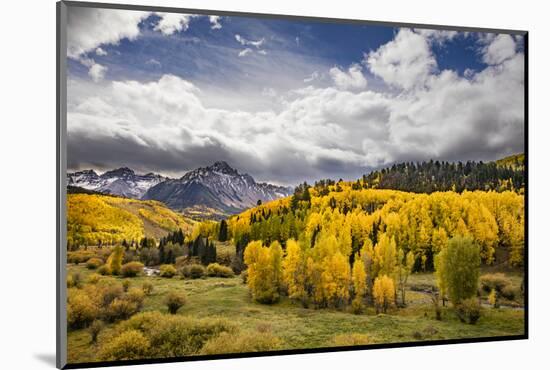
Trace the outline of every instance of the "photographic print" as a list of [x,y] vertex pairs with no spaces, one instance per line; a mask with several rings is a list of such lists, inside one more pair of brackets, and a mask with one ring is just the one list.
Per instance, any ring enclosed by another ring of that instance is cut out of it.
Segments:
[[300,17],[68,3],[62,5],[62,98],[62,160],[62,251],[61,326],[68,367],[95,365],[372,348],[526,338],[526,98],[526,32],[481,30]]

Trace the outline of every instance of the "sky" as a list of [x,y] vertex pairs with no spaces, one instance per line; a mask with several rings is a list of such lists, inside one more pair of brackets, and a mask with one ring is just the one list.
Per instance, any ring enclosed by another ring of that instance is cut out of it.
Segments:
[[190,170],[224,160],[242,173],[250,173],[256,180],[288,185],[325,178],[353,180],[374,169],[404,161],[441,160],[492,160],[524,151],[524,54],[522,37],[505,34],[462,32],[339,23],[307,20],[271,19],[236,16],[215,16],[69,7],[67,31],[67,93],[68,171],[93,168],[99,172],[125,166],[141,173],[153,172],[178,177]]

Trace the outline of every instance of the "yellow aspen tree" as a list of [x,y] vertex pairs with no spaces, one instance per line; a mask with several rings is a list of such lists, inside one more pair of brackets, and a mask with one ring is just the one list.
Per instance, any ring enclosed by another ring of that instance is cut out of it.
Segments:
[[359,313],[363,310],[363,301],[364,301],[367,289],[366,278],[367,278],[364,264],[359,254],[357,254],[355,258],[352,270],[352,278],[354,293],[354,298],[352,302],[352,307],[354,312]]
[[396,243],[394,238],[389,238],[386,233],[379,234],[379,240],[377,244],[374,249],[374,260],[378,274],[392,276],[395,272],[397,260],[397,252]]
[[300,301],[305,305],[307,298],[306,286],[307,272],[307,259],[306,255],[299,244],[294,239],[289,239],[286,244],[286,255],[282,263],[283,275],[283,280],[287,287],[289,297]]
[[119,275],[121,271],[123,258],[124,258],[124,250],[121,246],[118,246],[114,247],[112,252],[108,258],[106,263],[109,267],[112,274],[115,275]]
[[402,306],[406,306],[406,296],[405,298],[406,290],[406,284],[409,276],[412,271],[415,260],[414,255],[410,250],[406,255],[403,250],[404,249],[399,249],[398,254],[398,260],[396,278],[398,286],[398,289],[401,294],[401,302]]
[[244,261],[248,266],[248,275],[247,282],[253,298],[260,303],[271,303],[276,302],[279,298],[282,251],[281,246],[274,243],[268,248],[263,246],[261,241],[253,241],[248,244],[244,253]]
[[392,279],[386,275],[382,275],[375,279],[373,290],[373,294],[377,310],[379,313],[381,309],[383,313],[386,313],[388,308],[394,303],[395,292],[395,288],[394,283]]
[[372,303],[372,292],[374,280],[377,275],[377,271],[375,271],[374,254],[374,250],[372,242],[368,237],[364,243],[361,249],[360,254],[365,269],[366,275],[366,293],[368,304]]
[[273,285],[273,289],[277,290],[280,294],[283,280],[282,271],[283,251],[281,245],[277,240],[271,243],[269,250],[269,257],[271,265],[271,276],[269,277]]
[[432,250],[434,254],[436,254],[440,252],[446,245],[448,241],[448,236],[444,228],[440,227],[434,229],[432,236]]

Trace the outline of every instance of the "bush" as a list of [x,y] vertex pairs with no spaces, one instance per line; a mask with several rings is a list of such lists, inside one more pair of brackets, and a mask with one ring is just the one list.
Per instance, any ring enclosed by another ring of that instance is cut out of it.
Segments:
[[171,278],[176,275],[177,271],[173,265],[166,264],[160,266],[160,276],[163,277],[167,278]]
[[88,329],[90,334],[91,339],[91,343],[96,343],[97,341],[97,337],[104,327],[104,323],[100,320],[94,320]]
[[174,314],[176,314],[179,308],[185,304],[187,299],[186,300],[186,295],[182,292],[171,291],[167,296],[165,300],[165,304],[167,305],[169,313]]
[[115,298],[109,305],[105,310],[104,315],[106,320],[112,322],[119,320],[127,319],[140,310],[137,303],[125,298]]
[[347,334],[341,334],[334,336],[331,340],[330,345],[337,346],[352,346],[369,344],[370,341],[368,336],[366,334],[358,333],[351,333]]
[[514,300],[516,296],[516,290],[510,285],[503,287],[500,293],[503,297],[509,300]]
[[79,272],[75,272],[67,276],[67,287],[70,288],[77,287],[75,288],[81,287],[82,283],[82,279],[80,274]]
[[87,260],[86,265],[87,268],[91,270],[93,270],[99,268],[102,264],[103,266],[104,262],[102,259],[95,257],[94,257]]
[[279,349],[283,343],[279,338],[268,332],[241,332],[233,333],[225,332],[211,339],[203,346],[200,353],[205,354],[237,353],[266,351]]
[[204,276],[206,272],[205,268],[202,265],[198,264],[189,264],[191,265],[187,265],[182,268],[182,272],[183,276],[187,278],[196,279],[204,277]]
[[83,263],[95,256],[95,252],[88,250],[80,250],[76,251],[72,251],[67,253],[67,263],[71,263],[78,264]]
[[140,274],[143,270],[144,265],[142,263],[138,262],[129,262],[121,266],[121,275],[125,277],[134,277]]
[[87,281],[90,284],[97,284],[101,279],[101,275],[100,275],[96,273],[93,273],[88,276]]
[[152,283],[147,281],[142,284],[142,289],[145,294],[146,295],[150,295],[153,291],[154,287]]
[[187,256],[180,256],[175,259],[175,265],[177,268],[181,268],[182,267],[186,264],[187,264],[189,257]]
[[109,266],[110,265],[105,264],[101,266],[97,269],[97,271],[98,273],[105,276],[106,275],[111,275],[111,270]]
[[149,352],[150,344],[148,339],[140,332],[136,330],[130,330],[119,334],[103,345],[100,352],[100,358],[104,360],[124,360],[141,359],[149,357]]
[[235,325],[224,319],[217,319],[213,318],[203,319],[194,319],[180,315],[175,315],[163,314],[157,311],[140,313],[119,324],[117,331],[121,332],[129,330],[138,330],[150,341],[151,349],[150,357],[174,357],[198,354],[206,342],[224,332],[234,332],[236,329]]
[[85,327],[95,320],[99,313],[99,307],[85,291],[73,288],[68,290],[67,315],[67,322],[70,328],[80,328]]
[[127,293],[126,295],[126,299],[136,304],[138,309],[138,310],[142,308],[143,302],[145,298],[145,293],[141,290],[143,289],[135,288],[130,288]]
[[229,267],[221,265],[217,263],[212,263],[207,266],[207,267],[206,271],[208,276],[213,277],[219,277],[226,278],[233,277],[234,275],[233,270]]
[[126,279],[122,281],[122,287],[124,292],[127,292],[131,284],[132,283],[128,280]]
[[103,288],[101,294],[101,304],[105,307],[111,304],[116,298],[120,298],[123,294],[123,289],[121,285],[115,284],[117,285],[110,285]]
[[462,301],[457,305],[455,307],[456,312],[461,322],[468,323],[473,325],[478,321],[481,316],[481,307],[477,298],[469,298]]
[[504,289],[510,289],[512,285],[511,280],[502,273],[497,273],[493,274],[486,274],[480,277],[480,283],[482,290],[486,292],[486,293],[490,293],[493,289],[497,292],[501,294]]

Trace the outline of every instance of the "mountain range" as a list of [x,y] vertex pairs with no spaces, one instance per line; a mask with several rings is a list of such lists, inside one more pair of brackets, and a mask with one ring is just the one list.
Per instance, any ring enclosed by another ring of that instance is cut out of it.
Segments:
[[293,188],[257,182],[248,174],[241,174],[225,162],[220,161],[206,167],[201,167],[188,172],[182,178],[174,179],[151,173],[140,175],[125,167],[106,172],[100,176],[94,170],[84,170],[67,174],[67,185],[103,193],[117,195],[129,198],[161,201],[174,210],[185,212],[189,210],[207,210],[211,213],[219,216],[233,214],[256,205],[258,201],[264,202],[287,196],[292,194]]
[[167,178],[157,174],[151,173],[143,175],[136,174],[134,171],[126,167],[122,167],[114,170],[108,171],[99,176],[94,170],[84,170],[71,173],[67,173],[67,186],[74,186],[102,193],[117,195],[129,198],[140,199],[146,192],[149,188],[167,179]]

